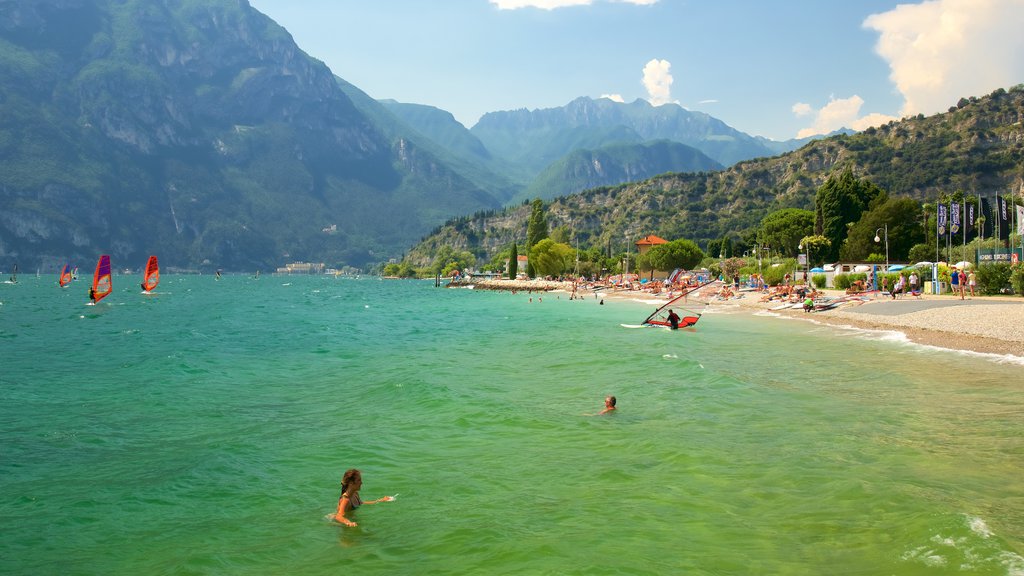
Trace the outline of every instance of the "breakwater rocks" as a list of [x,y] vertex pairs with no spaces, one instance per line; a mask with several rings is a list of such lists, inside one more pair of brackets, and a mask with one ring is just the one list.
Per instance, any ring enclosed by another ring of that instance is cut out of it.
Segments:
[[464,279],[450,282],[446,287],[453,288],[470,288],[486,290],[521,291],[547,291],[560,290],[572,292],[573,282],[538,280],[481,279]]

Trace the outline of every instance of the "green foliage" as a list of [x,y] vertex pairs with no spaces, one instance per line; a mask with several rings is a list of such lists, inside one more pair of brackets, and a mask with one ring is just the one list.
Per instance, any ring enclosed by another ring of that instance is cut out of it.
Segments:
[[813,233],[814,225],[814,212],[807,210],[795,208],[787,208],[772,212],[762,219],[757,234],[757,242],[774,248],[789,257],[795,257],[797,253],[797,246],[802,238]]
[[818,190],[815,199],[816,216],[815,229],[822,235],[829,239],[831,243],[822,256],[823,261],[835,261],[839,255],[839,250],[847,236],[848,224],[858,222],[862,214],[875,199],[885,194],[880,188],[868,181],[855,178],[851,169],[847,168],[837,177],[833,174]]
[[814,235],[803,237],[798,245],[803,247],[802,250],[808,255],[808,259],[810,266],[814,266],[816,262],[822,262],[822,255],[827,252],[831,244],[831,240],[821,235]]
[[1011,272],[1010,281],[1015,294],[1019,295],[1024,294],[1024,263],[1019,263],[1013,266]]
[[465,251],[458,251],[447,245],[441,248],[438,252],[431,267],[432,273],[447,276],[455,270],[463,271],[475,264],[476,260],[475,256],[471,252]]
[[508,271],[508,278],[512,280],[516,279],[518,272],[518,251],[517,244],[513,241],[509,258]]
[[786,273],[795,269],[797,264],[795,259],[784,259],[781,264],[769,266],[764,268],[762,274],[766,285],[771,286],[777,286],[782,284]]
[[836,274],[833,279],[833,284],[836,289],[845,290],[851,287],[853,282],[860,280],[861,281],[865,281],[868,276],[864,273],[848,273],[844,274]]
[[894,198],[884,200],[863,213],[858,221],[848,229],[848,233],[839,253],[839,258],[848,261],[864,260],[871,253],[883,253],[883,258],[887,246],[889,261],[901,261],[907,258],[910,250],[923,234],[921,219],[922,209],[920,203],[910,198]]
[[538,198],[531,203],[531,213],[528,221],[527,232],[527,248],[530,254],[527,266],[527,275],[532,278],[536,275],[537,271],[532,255],[534,247],[542,240],[548,237],[548,225],[544,209],[544,202]]
[[691,269],[699,263],[706,256],[693,241],[685,239],[679,239],[663,244],[654,246],[644,254],[648,267],[655,270],[671,271],[677,268]]
[[741,258],[727,258],[721,262],[722,272],[726,281],[730,281],[736,278],[740,270],[745,266],[746,262]]
[[908,253],[907,259],[911,264],[924,261],[934,261],[935,251],[935,245],[921,244],[913,244]]
[[[1010,263],[1002,262],[985,264],[978,267],[976,273],[976,277],[978,288],[983,294],[990,295],[1000,294],[1003,289],[1011,286],[1013,271]],[[1018,265],[1018,269],[1022,266]]]
[[556,277],[571,269],[574,261],[574,250],[568,245],[555,242],[548,237],[536,243],[530,253],[528,262],[535,262],[534,269],[538,275]]
[[824,289],[827,285],[827,278],[825,274],[813,274],[811,278],[814,286],[819,289]]

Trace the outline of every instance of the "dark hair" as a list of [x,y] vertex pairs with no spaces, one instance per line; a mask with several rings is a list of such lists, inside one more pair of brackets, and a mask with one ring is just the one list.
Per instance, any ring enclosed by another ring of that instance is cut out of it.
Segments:
[[352,484],[361,480],[361,474],[359,470],[355,469],[348,469],[344,474],[341,483],[342,489],[342,493],[345,493]]
[[616,407],[616,397],[614,396],[609,396],[608,399],[610,401],[610,405],[614,407],[615,405]]

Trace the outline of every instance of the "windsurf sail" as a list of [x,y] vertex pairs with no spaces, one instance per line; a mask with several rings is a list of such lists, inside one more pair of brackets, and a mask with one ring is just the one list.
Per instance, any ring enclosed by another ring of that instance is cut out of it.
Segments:
[[[679,301],[684,299],[692,293],[718,281],[710,280],[701,284],[684,289],[684,291],[661,306],[642,323],[646,326],[660,326],[682,328],[695,325],[700,319],[702,312],[698,312],[679,305]],[[673,313],[677,316],[675,326],[671,317]],[[704,302],[704,307],[708,303]]]
[[98,260],[90,293],[90,299],[96,304],[112,292],[111,264],[109,255],[102,255]]
[[59,286],[63,288],[67,286],[72,280],[72,276],[70,266],[69,264],[65,264],[61,271],[59,278]]
[[160,279],[158,260],[156,256],[152,254],[148,260],[142,285],[143,290],[148,292],[154,290],[159,283]]
[[10,280],[11,283],[16,283],[17,281],[18,266],[19,265],[15,264],[13,270]]

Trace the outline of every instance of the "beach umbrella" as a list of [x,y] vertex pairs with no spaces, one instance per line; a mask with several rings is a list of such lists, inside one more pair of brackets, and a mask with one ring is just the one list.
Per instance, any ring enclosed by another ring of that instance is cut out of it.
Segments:
[[871,270],[871,267],[867,265],[859,265],[855,266],[853,271],[856,272],[867,272]]
[[826,271],[822,268],[820,267],[817,267],[810,269],[811,274],[812,273],[822,273]]
[[889,267],[889,271],[900,271],[902,270],[906,267],[902,265],[894,265]]
[[965,261],[960,261],[954,265],[958,268],[963,268],[972,267],[973,263]]

